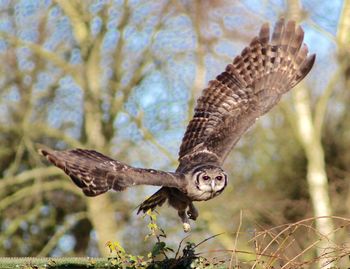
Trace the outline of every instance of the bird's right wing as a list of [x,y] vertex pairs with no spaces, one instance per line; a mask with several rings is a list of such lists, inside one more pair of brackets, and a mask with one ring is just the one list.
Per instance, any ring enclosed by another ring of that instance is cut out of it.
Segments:
[[90,196],[96,196],[112,189],[117,191],[121,191],[128,187],[136,185],[148,185],[172,187],[182,190],[186,184],[183,174],[166,172],[150,169],[135,168],[113,159],[93,150],[75,149],[71,150],[57,151],[44,147],[38,150],[41,155],[45,156],[47,160],[61,169],[71,178],[76,185],[82,189],[85,195]]

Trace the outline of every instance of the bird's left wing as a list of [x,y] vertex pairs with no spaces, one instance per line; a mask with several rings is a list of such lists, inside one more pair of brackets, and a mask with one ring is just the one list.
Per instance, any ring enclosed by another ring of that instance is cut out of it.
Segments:
[[202,96],[198,99],[194,116],[188,126],[182,142],[179,154],[180,163],[178,171],[183,171],[198,163],[210,162],[220,166],[223,162],[227,155],[238,141],[244,132],[255,122],[257,118],[268,112],[280,99],[283,94],[287,92],[303,79],[311,69],[315,59],[315,55],[308,56],[308,50],[306,45],[302,44],[304,35],[302,28],[296,25],[294,21],[289,21],[286,25],[282,18],[276,24],[271,38],[268,24],[264,24],[261,28],[259,36],[255,37],[247,47],[226,68],[225,72],[221,73],[215,80],[209,82],[209,86],[203,92]]
[[78,149],[58,151],[44,147],[39,149],[39,153],[47,158],[47,160],[61,169],[71,178],[76,185],[82,189],[85,195],[90,196],[96,196],[105,192],[111,189],[118,191],[122,191],[128,187],[136,185],[148,185],[172,187],[180,189],[184,189],[186,182],[182,174],[166,172],[150,169],[135,168],[113,159],[93,150]]

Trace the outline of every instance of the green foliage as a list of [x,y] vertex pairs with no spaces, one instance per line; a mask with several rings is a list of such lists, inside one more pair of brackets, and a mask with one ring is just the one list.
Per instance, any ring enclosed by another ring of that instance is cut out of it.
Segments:
[[144,216],[144,217],[148,216],[150,220],[150,222],[147,226],[150,232],[146,235],[145,240],[146,240],[151,237],[155,237],[157,241],[153,247],[151,252],[151,256],[154,257],[161,255],[167,257],[166,253],[169,252],[174,252],[173,248],[168,247],[164,241],[162,241],[162,238],[166,238],[166,235],[163,229],[156,223],[157,217],[156,213],[151,211],[152,210],[148,210]]
[[112,264],[116,266],[116,268],[130,269],[143,268],[153,269],[170,268],[219,268],[212,264],[205,258],[198,256],[195,252],[195,248],[203,242],[196,244],[188,241],[183,249],[183,255],[178,255],[181,247],[181,242],[178,249],[173,259],[168,257],[168,253],[174,253],[174,250],[168,246],[163,240],[166,236],[165,231],[156,223],[157,217],[156,213],[149,210],[143,217],[149,217],[150,222],[147,226],[150,232],[146,235],[145,240],[149,240],[153,239],[156,241],[151,250],[146,256],[137,256],[127,253],[118,241],[113,242],[109,241],[105,244],[113,255],[110,259]]

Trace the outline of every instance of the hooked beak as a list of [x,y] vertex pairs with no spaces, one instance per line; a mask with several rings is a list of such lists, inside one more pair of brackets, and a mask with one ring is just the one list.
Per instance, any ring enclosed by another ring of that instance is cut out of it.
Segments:
[[214,196],[215,192],[214,190],[215,186],[215,182],[214,179],[211,183],[211,190],[212,188],[211,193],[211,198]]

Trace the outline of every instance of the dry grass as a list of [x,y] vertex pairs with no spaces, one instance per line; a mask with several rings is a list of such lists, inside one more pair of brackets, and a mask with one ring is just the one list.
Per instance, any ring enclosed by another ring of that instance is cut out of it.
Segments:
[[[221,234],[215,235],[205,239],[198,243],[184,242],[188,237],[183,238],[176,252],[169,248],[162,239],[165,235],[164,231],[155,223],[156,217],[154,213],[148,213],[151,219],[150,236],[157,239],[152,251],[146,256],[136,256],[126,253],[118,242],[107,244],[113,255],[99,267],[95,260],[92,265],[90,258],[75,258],[74,263],[84,264],[90,268],[128,268],[169,269],[174,268],[221,269],[290,269],[337,268],[341,269],[350,268],[350,219],[339,217],[323,217],[332,219],[335,229],[328,235],[320,234],[315,227],[316,218],[309,218],[293,223],[266,229],[262,227],[251,232],[244,232],[242,226],[242,213],[237,231],[234,236],[234,245],[232,250],[213,250],[197,253],[198,246],[203,245]],[[0,267],[13,268],[30,264],[27,268],[43,268],[34,264],[50,264],[50,268],[63,268],[56,266],[58,261],[67,265],[73,262],[63,260],[68,258],[61,258],[52,265],[54,258],[46,258],[36,259],[28,257],[26,258],[0,259]],[[169,258],[167,254],[175,253],[175,258]],[[244,245],[248,250],[240,249]],[[317,252],[322,254],[317,256]]]
[[[261,228],[250,233],[244,232],[239,229],[235,235],[235,245],[234,249],[228,250],[214,250],[197,254],[204,256],[213,256],[216,258],[206,259],[206,265],[215,268],[269,269],[312,268],[350,268],[350,219],[332,216],[323,218],[332,218],[336,228],[331,232],[335,239],[334,241],[330,240],[330,235],[320,234],[315,227],[315,222],[316,218],[310,218],[299,221],[295,223],[282,225],[268,229]],[[248,241],[254,251],[248,251],[239,249],[240,243]],[[322,254],[317,257],[317,250],[321,249]]]

